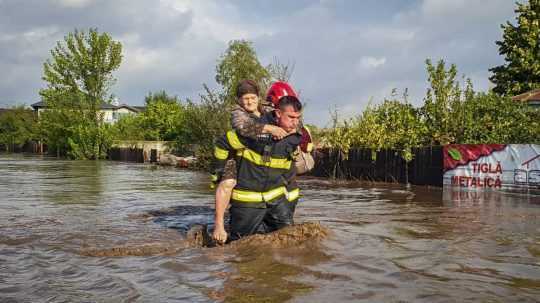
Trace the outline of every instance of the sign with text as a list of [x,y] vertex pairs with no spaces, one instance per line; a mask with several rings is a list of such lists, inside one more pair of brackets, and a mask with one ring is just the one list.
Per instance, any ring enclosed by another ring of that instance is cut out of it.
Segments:
[[444,146],[443,150],[444,158],[444,175],[443,184],[446,185],[476,189],[540,189],[540,145],[530,144],[454,144]]

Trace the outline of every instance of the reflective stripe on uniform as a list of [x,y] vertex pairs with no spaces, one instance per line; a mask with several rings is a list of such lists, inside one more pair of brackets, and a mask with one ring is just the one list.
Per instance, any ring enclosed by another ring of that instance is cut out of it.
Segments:
[[259,166],[264,166],[272,168],[283,169],[290,169],[292,161],[287,159],[279,158],[275,158],[271,157],[269,162],[264,161],[262,156],[254,151],[249,149],[245,149],[240,156],[253,163]]
[[241,202],[252,203],[265,202],[273,200],[283,195],[286,195],[288,201],[292,201],[296,200],[299,196],[299,188],[287,193],[287,190],[284,186],[282,186],[266,192],[259,192],[234,189],[232,193],[232,200]]
[[228,142],[231,146],[232,148],[236,150],[245,148],[245,147],[240,141],[235,131],[228,131],[226,135]]
[[216,146],[214,150],[214,154],[215,158],[220,159],[218,160],[223,160],[227,159],[228,155],[229,155],[229,151],[222,149]]
[[291,202],[299,198],[300,192],[300,191],[298,188],[293,190],[289,192],[288,192],[287,196],[287,200]]

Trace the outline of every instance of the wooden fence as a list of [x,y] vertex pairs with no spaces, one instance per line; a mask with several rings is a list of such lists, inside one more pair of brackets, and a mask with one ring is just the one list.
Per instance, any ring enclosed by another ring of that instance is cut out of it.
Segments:
[[442,186],[443,174],[443,162],[442,147],[438,146],[418,148],[412,150],[414,156],[413,160],[408,163],[394,150],[383,150],[375,152],[370,149],[359,148],[350,150],[347,156],[339,150],[323,149],[316,150],[315,155],[316,164],[312,174],[321,177],[329,177],[343,179],[354,179],[375,181],[405,183],[409,183],[417,185],[423,185]]

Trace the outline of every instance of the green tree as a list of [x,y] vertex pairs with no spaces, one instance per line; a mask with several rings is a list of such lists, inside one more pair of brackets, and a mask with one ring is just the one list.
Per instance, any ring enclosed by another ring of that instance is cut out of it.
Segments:
[[[56,46],[51,52],[52,60],[48,59],[44,64],[44,71],[43,80],[47,82],[47,88],[39,92],[46,101],[54,101],[58,93],[65,94],[70,94],[70,97],[80,97],[70,102],[82,106],[86,105],[92,109],[98,109],[102,102],[110,101],[113,97],[108,93],[115,80],[112,74],[120,65],[122,58],[122,46],[120,42],[115,41],[106,33],[101,34],[95,29],[91,29],[87,32],[76,30],[64,37],[64,42],[58,41]],[[82,96],[86,97],[81,100]]]
[[29,109],[25,109],[24,106],[17,106],[0,113],[0,144],[4,145],[7,151],[16,146],[19,146],[35,138],[36,124],[33,112]]
[[141,121],[141,126],[144,130],[144,138],[147,140],[163,140],[167,141],[176,139],[178,130],[182,126],[178,124],[182,122],[183,107],[177,96],[169,96],[164,90],[153,94],[151,93],[145,98],[146,110],[140,115]]
[[220,59],[216,68],[216,82],[222,86],[225,100],[228,104],[234,104],[236,97],[235,91],[237,83],[243,79],[250,79],[256,81],[263,91],[268,86],[270,79],[270,74],[266,68],[260,64],[251,42],[244,40],[232,40],[227,49]]
[[467,114],[464,120],[463,138],[457,143],[474,144],[486,144],[497,143],[514,144],[535,143],[540,142],[540,126],[539,111],[519,102],[512,101],[510,97],[499,96],[493,92],[475,94],[475,96],[466,100],[463,105],[464,111]]
[[[405,100],[403,101],[394,99],[392,100],[386,100],[374,109],[371,115],[375,116],[370,119],[366,119],[368,115],[364,115],[364,120],[359,123],[358,130],[366,130],[373,129],[372,133],[365,136],[366,143],[376,150],[385,149],[393,149],[398,150],[405,161],[412,161],[412,155],[411,149],[422,144],[424,139],[423,135],[425,131],[421,122],[418,110]],[[381,134],[379,138],[374,138],[377,132]]]
[[343,158],[347,158],[348,153],[353,144],[353,140],[357,138],[362,135],[355,134],[352,127],[353,121],[350,119],[341,120],[339,117],[339,113],[337,109],[330,112],[331,118],[331,126],[327,128],[320,130],[318,134],[319,138],[319,142],[320,146],[339,150],[343,152]]
[[501,26],[503,30],[503,40],[495,42],[499,47],[499,54],[505,57],[505,64],[489,69],[493,74],[489,79],[496,85],[493,89],[496,93],[506,95],[516,95],[540,87],[540,0],[530,0],[526,3],[517,3],[517,8],[515,9],[517,25],[514,25],[509,22]]
[[227,130],[230,129],[230,111],[227,109],[226,102],[220,95],[212,91],[204,84],[205,94],[200,96],[201,100],[198,104],[188,99],[185,105],[181,123],[178,124],[178,133],[176,146],[179,153],[189,153],[194,152],[198,160],[198,165],[202,168],[208,168],[213,156],[214,140],[219,136],[224,135]]
[[457,68],[453,63],[448,70],[443,60],[439,61],[435,67],[428,58],[426,62],[427,67],[428,79],[430,86],[427,91],[423,106],[421,109],[422,118],[426,128],[427,134],[430,136],[428,144],[437,145],[442,145],[456,142],[463,130],[462,118],[463,120],[462,100],[469,98],[474,94],[472,87],[471,81],[467,78],[465,88],[462,90],[457,79]]
[[115,140],[132,140],[134,141],[145,140],[146,132],[142,125],[143,118],[142,117],[143,114],[135,115],[130,114],[121,116],[115,124],[113,129],[114,135]]
[[64,37],[64,41],[59,41],[56,46],[51,52],[52,58],[45,61],[43,79],[48,86],[39,93],[48,108],[40,118],[43,129],[43,140],[56,149],[57,155],[62,154],[73,158],[92,159],[100,158],[106,156],[106,150],[111,141],[110,128],[103,123],[103,114],[99,112],[102,104],[109,102],[113,98],[109,91],[115,80],[112,74],[120,65],[122,59],[120,42],[115,41],[106,33],[100,33],[95,29],[91,29],[87,32],[76,30]]

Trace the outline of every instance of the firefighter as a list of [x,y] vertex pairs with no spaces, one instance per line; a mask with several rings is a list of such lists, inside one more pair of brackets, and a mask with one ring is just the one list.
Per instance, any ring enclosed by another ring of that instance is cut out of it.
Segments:
[[273,114],[265,115],[262,119],[268,119],[264,123],[275,123],[280,127],[292,134],[278,141],[274,141],[270,135],[266,140],[260,137],[256,140],[239,135],[234,131],[230,131],[216,142],[215,153],[216,163],[214,181],[219,181],[228,159],[235,158],[237,167],[237,183],[232,193],[230,204],[230,237],[228,237],[223,227],[224,214],[229,202],[216,200],[215,226],[214,239],[218,242],[224,243],[228,238],[232,241],[251,234],[270,232],[284,227],[293,223],[293,215],[299,195],[299,190],[293,177],[296,173],[293,159],[302,140],[302,134],[296,131],[300,122],[302,105],[295,96],[282,96],[276,104],[276,109]]

